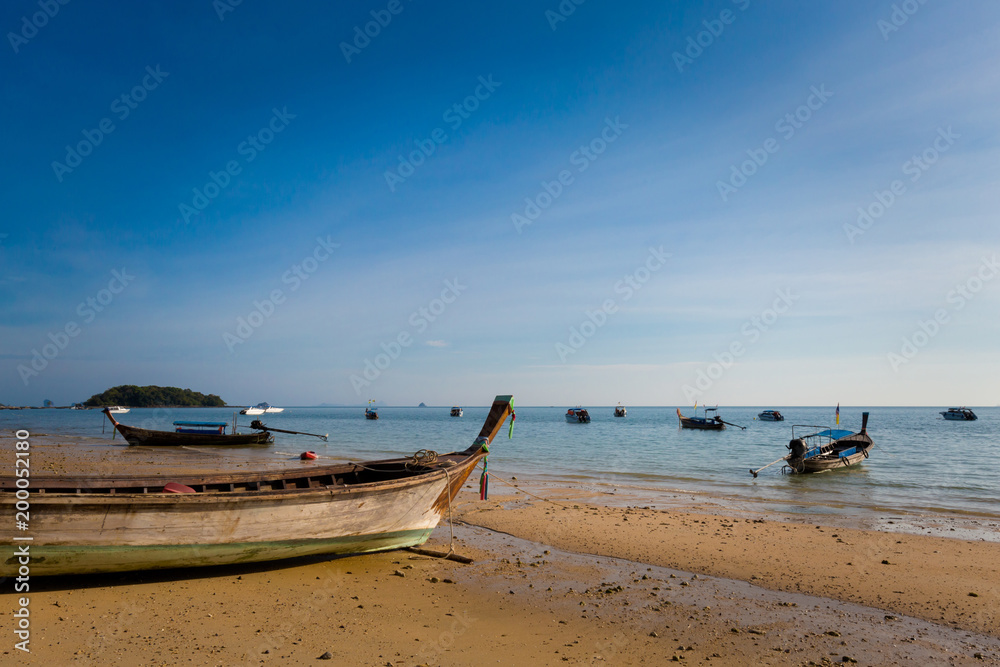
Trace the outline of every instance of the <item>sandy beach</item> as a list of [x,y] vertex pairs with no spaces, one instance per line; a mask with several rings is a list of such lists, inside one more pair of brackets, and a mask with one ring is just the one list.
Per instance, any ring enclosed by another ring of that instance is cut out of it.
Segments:
[[[198,665],[321,664],[369,665],[658,664],[662,663],[799,665],[841,663],[877,665],[914,664],[1000,664],[1000,543],[850,527],[812,517],[793,522],[765,516],[720,515],[691,508],[619,507],[568,488],[524,486],[556,502],[544,501],[498,483],[489,501],[482,502],[469,483],[456,502],[455,551],[476,560],[471,566],[400,551],[333,559],[316,558],[268,564],[31,580],[31,654],[14,649],[12,635],[0,649],[5,664]],[[38,473],[107,466],[108,443],[90,449],[37,437]],[[447,550],[450,531],[442,522],[428,546]],[[12,620],[12,581],[2,583],[7,617]]]

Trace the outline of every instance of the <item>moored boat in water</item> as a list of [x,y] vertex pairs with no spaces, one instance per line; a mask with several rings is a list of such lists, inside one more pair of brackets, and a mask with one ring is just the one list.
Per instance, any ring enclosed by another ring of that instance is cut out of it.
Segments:
[[[497,396],[478,436],[467,450],[440,455],[423,449],[406,458],[317,466],[314,461],[301,461],[296,467],[277,470],[180,475],[168,481],[154,472],[102,477],[32,475],[31,571],[33,575],[83,574],[270,561],[309,555],[361,553],[417,546],[426,541],[475,467],[486,456],[490,444],[513,409],[511,396]],[[17,488],[15,476],[0,477],[0,510],[13,515]],[[0,576],[15,576],[19,566],[16,557],[0,562]]]
[[963,407],[958,408],[949,408],[948,410],[940,412],[945,420],[954,421],[972,421],[978,419],[977,415],[970,409]]
[[[867,432],[868,412],[863,412],[861,430],[855,434],[848,430],[812,425],[794,425],[792,431],[792,438],[787,446],[789,454],[756,470],[751,469],[750,473],[756,478],[759,472],[777,463],[786,462],[781,471],[795,473],[818,473],[850,467],[863,461],[869,457],[874,444]],[[822,430],[803,435],[796,436],[796,429],[818,429]]]
[[565,418],[568,423],[591,423],[591,418],[587,410],[579,407],[568,409],[565,415]]
[[250,433],[225,433],[227,422],[204,422],[182,421],[174,422],[175,431],[158,431],[120,424],[106,407],[103,411],[112,424],[114,429],[121,434],[130,445],[139,446],[224,446],[266,445],[273,442],[273,436],[266,431]]
[[459,406],[453,406],[450,411],[450,416],[455,417],[463,417],[463,409]]
[[283,412],[284,408],[274,407],[263,401],[255,406],[251,406],[240,410],[240,414],[247,415],[258,415],[268,413],[278,413]]
[[773,422],[784,421],[784,417],[779,411],[775,410],[764,410],[758,414],[757,419],[761,421],[769,421]]
[[625,407],[619,403],[614,410],[614,417],[626,417],[627,412]]
[[377,407],[374,407],[374,400],[370,400],[368,406],[365,411],[365,418],[369,420],[379,420],[379,415],[377,411]]
[[[745,427],[722,420],[717,412],[717,408],[705,408],[705,417],[684,417],[677,407],[676,412],[682,428],[702,430],[724,430],[726,425],[728,425],[745,430]],[[716,413],[713,417],[710,413]]]

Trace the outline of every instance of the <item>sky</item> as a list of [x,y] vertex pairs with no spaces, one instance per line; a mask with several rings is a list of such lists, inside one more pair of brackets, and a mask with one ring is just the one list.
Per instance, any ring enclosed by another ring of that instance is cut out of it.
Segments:
[[0,7],[3,141],[0,235],[0,404],[71,404],[120,384],[175,386],[219,395],[230,404],[275,404],[488,405],[495,394],[513,394],[519,405],[1000,405],[1000,227],[997,223],[1000,152],[1000,5],[989,0],[846,3],[739,0],[611,3],[594,0],[488,3],[394,1],[132,3],[15,1]]

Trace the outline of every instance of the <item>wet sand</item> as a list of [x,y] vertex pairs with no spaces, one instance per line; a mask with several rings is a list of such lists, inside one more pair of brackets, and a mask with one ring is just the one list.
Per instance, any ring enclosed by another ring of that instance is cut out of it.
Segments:
[[[456,552],[476,558],[472,565],[425,558],[404,551],[334,559],[307,559],[282,563],[81,577],[31,579],[31,654],[15,651],[11,634],[0,647],[3,664],[183,664],[206,665],[313,664],[327,652],[336,664],[381,665],[522,664],[543,665],[644,663],[806,665],[857,660],[859,664],[1000,664],[1000,543],[846,528],[818,519],[805,523],[673,509],[621,508],[577,499],[546,502],[500,487],[485,504],[469,484],[456,502]],[[56,473],[90,467],[97,473],[120,457],[78,447],[48,449],[40,437],[33,444],[33,462]],[[201,457],[180,456],[174,462],[159,457],[160,471],[168,478],[174,468],[201,467]],[[2,585],[7,628],[13,612],[11,580]],[[431,545],[447,549],[448,526],[436,530]],[[572,498],[579,493],[545,488],[547,498]]]

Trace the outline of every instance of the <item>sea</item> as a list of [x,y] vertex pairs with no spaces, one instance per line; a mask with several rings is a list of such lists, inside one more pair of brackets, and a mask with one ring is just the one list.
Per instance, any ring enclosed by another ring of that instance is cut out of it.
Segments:
[[[1000,542],[1000,407],[974,407],[978,421],[947,422],[939,414],[945,407],[841,407],[838,427],[833,407],[777,407],[787,420],[767,423],[755,418],[764,407],[720,407],[718,414],[727,422],[747,427],[713,431],[679,429],[675,407],[629,406],[626,418],[614,418],[614,406],[586,406],[593,420],[588,424],[566,423],[566,407],[518,407],[511,439],[506,424],[492,445],[489,460],[492,490],[511,492],[514,486],[537,497],[548,497],[566,488],[599,497],[603,504],[657,507],[704,507],[755,515],[814,516],[860,520],[868,527],[896,524],[924,532],[943,530]],[[380,407],[380,420],[365,420],[363,407],[288,407],[282,412],[251,417],[236,414],[234,408],[136,409],[117,417],[123,424],[170,431],[174,420],[237,422],[242,433],[255,418],[274,428],[329,435],[328,441],[304,435],[276,434],[273,447],[203,448],[197,454],[238,459],[254,464],[296,458],[307,449],[330,461],[356,461],[408,456],[423,448],[443,453],[467,448],[476,438],[490,407],[464,406],[464,417],[450,417],[450,406],[435,407]],[[749,473],[786,455],[790,437],[829,427],[859,431],[863,410],[869,412],[868,433],[876,444],[869,459],[851,468],[813,475],[784,474],[780,462],[753,476]],[[98,410],[27,409],[0,411],[0,433],[24,429],[33,434],[111,438],[111,428]],[[690,407],[681,409],[687,417],[694,413]]]

